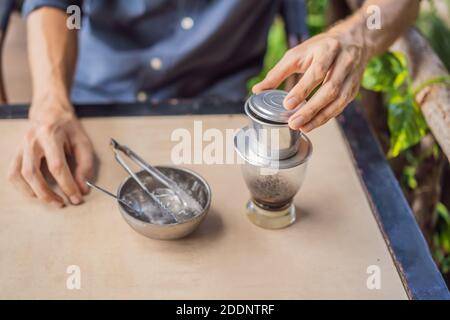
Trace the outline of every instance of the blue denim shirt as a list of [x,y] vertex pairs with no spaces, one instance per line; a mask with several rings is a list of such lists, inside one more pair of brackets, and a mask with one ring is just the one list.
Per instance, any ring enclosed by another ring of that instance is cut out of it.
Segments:
[[79,34],[79,54],[75,79],[71,94],[73,101],[78,103],[89,102],[128,102],[177,97],[210,96],[223,96],[234,99],[241,99],[247,95],[246,83],[249,78],[258,74],[262,67],[268,31],[279,6],[279,1],[273,0],[87,0],[80,1],[60,0],[26,0],[23,9],[25,15],[38,8],[45,6],[55,7],[65,11],[69,5],[78,4],[82,9],[82,22]]

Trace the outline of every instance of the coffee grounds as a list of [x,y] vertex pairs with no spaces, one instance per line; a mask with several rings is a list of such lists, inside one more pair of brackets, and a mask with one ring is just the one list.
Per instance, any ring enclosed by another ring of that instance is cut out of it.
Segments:
[[266,176],[260,176],[251,178],[247,183],[247,185],[254,199],[257,202],[267,206],[274,207],[282,207],[291,201],[297,192],[297,188],[287,181],[278,175],[268,175]]

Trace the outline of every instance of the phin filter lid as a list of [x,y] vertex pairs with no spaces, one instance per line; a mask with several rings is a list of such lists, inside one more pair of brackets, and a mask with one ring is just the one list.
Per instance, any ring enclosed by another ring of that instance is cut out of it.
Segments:
[[267,90],[253,95],[249,98],[247,102],[249,108],[252,113],[261,119],[266,121],[278,123],[283,124],[287,124],[289,119],[301,106],[301,105],[296,108],[292,110],[288,110],[283,107],[283,102],[288,93],[286,91],[278,90]]

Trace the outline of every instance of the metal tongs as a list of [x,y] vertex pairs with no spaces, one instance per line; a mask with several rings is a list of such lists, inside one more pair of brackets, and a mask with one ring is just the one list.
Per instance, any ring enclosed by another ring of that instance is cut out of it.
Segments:
[[162,173],[161,171],[149,164],[127,146],[119,144],[115,139],[111,139],[111,146],[115,154],[115,158],[118,162],[146,193],[163,211],[171,216],[175,221],[179,222],[179,219],[175,213],[165,206],[153,192],[149,190],[143,181],[139,178],[137,174],[133,172],[120,155],[119,151],[125,155],[164,186],[174,192],[174,193],[179,199],[185,208],[189,206],[195,211],[200,212],[202,209],[199,203],[188,194],[174,181]]

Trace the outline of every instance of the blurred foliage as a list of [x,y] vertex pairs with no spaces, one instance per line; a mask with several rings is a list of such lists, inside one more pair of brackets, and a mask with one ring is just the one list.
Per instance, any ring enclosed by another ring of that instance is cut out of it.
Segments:
[[416,178],[416,174],[419,168],[425,161],[431,157],[435,160],[439,158],[441,151],[438,145],[434,144],[432,147],[422,154],[416,156],[411,150],[407,150],[403,153],[407,162],[404,168],[402,179],[401,178],[401,183],[404,188],[408,188],[412,191],[418,187],[418,182]]
[[[434,1],[428,1],[430,8],[428,11],[421,13],[416,23],[417,27],[427,39],[429,43],[440,58],[443,62],[449,72],[450,70],[450,27],[443,19],[439,17],[436,6]],[[447,5],[450,9],[450,0],[447,0]],[[448,14],[450,15],[450,11]]]
[[281,18],[277,18],[273,24],[269,32],[268,37],[268,41],[266,55],[265,54],[263,69],[259,75],[249,80],[247,84],[248,91],[251,91],[251,88],[257,83],[263,80],[267,73],[275,66],[277,62],[281,59],[288,48],[286,34],[284,24]]
[[[385,104],[388,109],[388,124],[390,135],[390,144],[389,157],[396,157],[401,154],[405,156],[407,163],[403,170],[402,186],[407,189],[413,190],[419,187],[416,177],[417,170],[424,161],[430,157],[438,158],[441,151],[436,144],[432,149],[431,154],[414,155],[410,148],[420,142],[427,132],[428,128],[420,109],[416,102],[415,97],[423,88],[432,84],[450,84],[449,77],[439,77],[426,81],[417,88],[413,88],[406,61],[404,56],[398,53],[386,53],[371,60],[366,68],[363,79],[362,86],[367,89],[383,93]],[[436,7],[433,1],[429,1],[431,10],[420,14],[417,23],[418,29],[422,32],[445,65],[450,71],[450,30],[448,26],[437,14]],[[448,274],[450,270],[450,213],[443,203],[437,203],[436,208],[436,228],[433,235],[432,250],[433,256],[443,274]]]
[[412,146],[418,143],[424,137],[427,132],[427,126],[419,107],[415,100],[415,90],[412,88],[411,81],[405,57],[399,53],[386,53],[371,60],[367,65],[362,82],[362,86],[367,89],[378,92],[382,92],[388,109],[388,125],[390,133],[390,146],[389,157],[395,157]]
[[449,211],[444,204],[438,203],[436,207],[437,214],[438,218],[437,225],[437,229],[434,234],[433,239],[433,254],[436,262],[444,274],[450,273],[450,215]]
[[[427,39],[431,46],[443,62],[446,68],[450,71],[450,26],[439,16],[435,1],[428,0],[429,10],[422,12],[416,22],[416,26]],[[450,216],[449,211],[443,203],[436,204],[436,213],[437,219],[432,244],[432,252],[435,260],[443,274],[448,276],[450,273]],[[449,83],[449,78],[432,79],[420,87],[434,83]],[[418,163],[421,159],[412,159],[410,162],[412,168],[417,167]],[[448,0],[446,2],[448,10],[447,15],[450,16],[450,1]],[[414,183],[408,187],[414,187]],[[419,87],[416,91],[420,91]]]
[[308,16],[307,17],[307,25],[311,36],[315,35],[323,31],[326,27],[327,23],[326,18],[326,14],[325,14],[329,4],[329,0],[308,0],[307,3]]
[[[449,77],[438,77],[427,81],[416,88],[412,88],[411,81],[405,57],[398,53],[386,53],[371,60],[365,71],[362,86],[373,91],[382,92],[388,109],[388,125],[390,133],[390,150],[388,156],[393,157],[403,154],[407,161],[407,165],[403,168],[402,187],[413,190],[419,187],[416,177],[417,170],[424,161],[430,157],[438,158],[440,151],[438,146],[434,145],[430,154],[414,155],[410,148],[419,142],[426,133],[428,128],[420,109],[416,102],[415,97],[423,88],[432,84],[450,84]],[[431,10],[420,14],[417,22],[417,26],[427,39],[446,67],[450,71],[450,30],[448,26],[437,14],[436,7],[433,1],[429,1]],[[436,208],[436,228],[433,235],[432,248],[433,257],[444,275],[450,273],[450,213],[443,203],[437,203]]]

